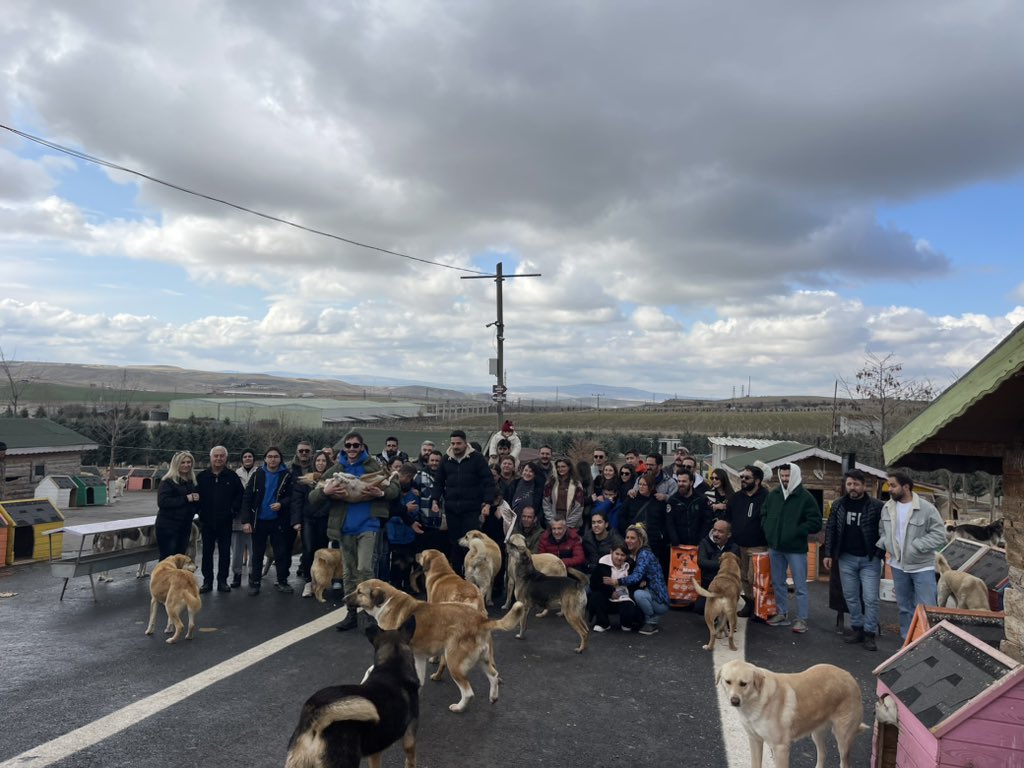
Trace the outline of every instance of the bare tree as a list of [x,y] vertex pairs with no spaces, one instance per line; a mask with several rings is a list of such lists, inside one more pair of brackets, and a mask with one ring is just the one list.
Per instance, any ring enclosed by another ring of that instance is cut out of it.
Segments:
[[841,384],[859,418],[868,423],[879,452],[894,431],[923,409],[934,398],[934,391],[930,381],[921,381],[903,376],[903,366],[892,352],[881,356],[867,352],[860,370],[855,373],[852,381],[840,377]]
[[2,347],[0,347],[0,369],[6,382],[5,398],[13,416],[17,416],[19,409],[19,404],[26,388],[31,383],[34,373],[26,368],[25,363],[19,363],[7,357]]
[[108,467],[112,468],[115,464],[116,451],[133,424],[132,402],[139,389],[139,381],[129,379],[127,370],[123,370],[117,387],[105,391],[111,393],[103,398],[108,402],[102,404],[102,409],[98,408],[95,429],[103,447],[109,447],[109,458]]

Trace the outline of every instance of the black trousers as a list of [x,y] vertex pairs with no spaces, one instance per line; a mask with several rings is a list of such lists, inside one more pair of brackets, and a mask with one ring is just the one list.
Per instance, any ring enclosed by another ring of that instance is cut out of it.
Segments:
[[303,518],[301,534],[302,538],[302,552],[300,564],[306,583],[311,583],[310,571],[316,550],[328,547],[327,525],[329,519],[324,515],[323,517]]
[[610,601],[608,591],[591,591],[588,602],[588,606],[595,624],[605,627],[610,625],[610,614],[618,613],[621,626],[633,629],[640,627],[644,622],[643,613],[633,601]]
[[218,553],[217,581],[222,582],[228,582],[230,575],[230,566],[232,523],[232,517],[223,517],[201,522],[202,530],[202,559],[201,570],[205,583],[212,583],[214,571],[213,566],[213,558],[215,547]]
[[261,581],[263,562],[269,539],[273,548],[278,583],[286,583],[292,558],[292,550],[295,531],[288,525],[286,520],[276,518],[271,520],[257,520],[252,530],[252,554],[249,584],[257,587]]
[[458,542],[467,532],[480,529],[479,510],[465,514],[454,514],[450,511],[446,511],[446,517],[448,526],[449,548],[449,559],[456,574],[463,575],[464,561],[468,552],[467,548],[460,546]]
[[159,514],[154,525],[160,560],[175,554],[186,554],[191,533],[192,520],[161,520]]

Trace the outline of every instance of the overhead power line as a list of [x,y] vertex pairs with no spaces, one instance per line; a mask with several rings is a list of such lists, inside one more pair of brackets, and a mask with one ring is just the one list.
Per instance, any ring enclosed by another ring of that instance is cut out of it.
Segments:
[[486,275],[487,273],[475,270],[442,263],[410,255],[350,239],[333,233],[306,226],[271,214],[266,213],[170,182],[119,164],[73,149],[25,132],[10,126],[0,123],[0,127],[22,138],[56,151],[84,161],[129,174],[178,191],[230,207],[248,214],[298,229],[310,233],[329,238],[355,246],[429,265],[477,275]]

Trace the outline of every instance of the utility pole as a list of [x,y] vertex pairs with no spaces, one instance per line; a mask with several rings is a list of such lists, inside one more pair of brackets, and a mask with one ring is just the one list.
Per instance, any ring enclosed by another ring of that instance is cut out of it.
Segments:
[[602,397],[603,393],[592,393],[592,395],[591,396],[596,398],[596,408],[599,412],[600,408],[600,398]]
[[496,286],[496,296],[497,318],[495,322],[489,324],[485,327],[495,326],[497,339],[497,368],[495,372],[497,382],[492,388],[492,399],[496,402],[497,422],[497,427],[499,431],[504,420],[504,404],[506,400],[507,388],[505,384],[504,359],[503,348],[504,341],[503,300],[502,288],[504,280],[516,277],[541,277],[540,273],[504,275],[502,262],[497,262],[495,275],[465,276],[459,279],[494,279]]

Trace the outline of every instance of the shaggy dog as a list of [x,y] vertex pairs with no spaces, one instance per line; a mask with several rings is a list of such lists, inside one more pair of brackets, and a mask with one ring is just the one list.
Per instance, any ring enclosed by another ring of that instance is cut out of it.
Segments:
[[990,611],[988,587],[983,580],[969,573],[953,570],[944,556],[940,553],[935,552],[936,570],[939,575],[938,588],[938,607],[946,607],[949,598],[953,597],[956,608],[973,610]]
[[168,617],[168,623],[164,633],[171,633],[173,627],[173,636],[167,639],[166,643],[173,644],[180,638],[184,625],[180,616],[181,612],[187,609],[189,621],[186,639],[193,639],[196,626],[195,616],[201,608],[201,601],[196,580],[194,576],[195,564],[188,556],[179,554],[167,557],[155,566],[151,575],[150,586],[151,598],[149,623],[144,634],[153,635],[158,605],[163,603]]
[[819,664],[796,674],[779,674],[739,660],[732,660],[723,665],[716,677],[716,683],[725,689],[730,704],[738,710],[748,736],[753,768],[761,768],[764,743],[768,743],[772,750],[777,768],[788,768],[791,742],[810,734],[817,750],[817,768],[825,766],[827,733],[831,730],[836,740],[840,759],[840,768],[851,768],[850,754],[855,737],[869,726],[862,723],[863,707],[860,688],[851,674],[833,665]]
[[472,530],[459,539],[459,545],[468,548],[469,552],[464,559],[465,579],[481,589],[486,605],[493,605],[492,594],[494,579],[500,571],[502,558],[500,547],[488,536],[480,531]]
[[341,553],[340,549],[321,548],[316,550],[310,569],[310,573],[313,595],[317,601],[322,603],[326,602],[323,593],[332,586],[333,581],[342,580],[344,571]]
[[413,653],[409,644],[415,630],[415,620],[411,619],[399,629],[383,631],[374,626],[367,629],[366,633],[374,648],[374,662],[361,684],[329,687],[318,691],[305,702],[296,728],[290,740],[285,768],[358,768],[362,756],[366,756],[370,768],[379,768],[383,751],[401,738],[407,768],[414,768],[416,760],[416,737],[419,715],[419,681],[416,672]]
[[965,523],[947,527],[947,533],[951,538],[956,537],[972,540],[995,546],[999,546],[1004,533],[1002,518],[985,525],[981,525],[969,523]]

